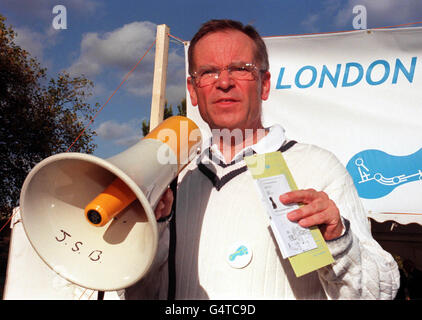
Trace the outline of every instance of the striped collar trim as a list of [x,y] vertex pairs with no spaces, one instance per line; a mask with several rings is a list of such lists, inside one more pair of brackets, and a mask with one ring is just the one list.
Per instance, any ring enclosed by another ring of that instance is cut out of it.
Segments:
[[[202,161],[198,163],[198,168],[211,182],[218,192],[225,184],[226,184],[231,180],[246,171],[247,171],[247,166],[243,162],[239,161],[234,161],[232,164],[224,165],[219,164],[216,166],[210,157],[208,164],[204,164]],[[292,147],[298,142],[291,140],[281,146],[277,151],[284,152]],[[243,164],[240,166],[235,166],[235,164],[239,164]],[[257,154],[254,152],[250,154]],[[219,165],[222,169],[218,167]]]

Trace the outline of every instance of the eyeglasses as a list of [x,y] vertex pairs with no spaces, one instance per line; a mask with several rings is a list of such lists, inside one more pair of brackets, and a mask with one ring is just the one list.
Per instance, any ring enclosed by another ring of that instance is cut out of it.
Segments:
[[265,72],[265,70],[259,70],[255,64],[249,63],[233,63],[223,68],[214,67],[210,66],[200,68],[199,70],[192,73],[191,75],[195,82],[196,86],[201,87],[212,85],[216,82],[220,75],[222,71],[227,70],[232,79],[239,80],[252,81],[258,79],[258,72]]

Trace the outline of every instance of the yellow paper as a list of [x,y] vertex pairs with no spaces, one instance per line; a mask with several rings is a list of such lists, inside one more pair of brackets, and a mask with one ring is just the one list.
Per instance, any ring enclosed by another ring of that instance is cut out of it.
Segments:
[[[334,260],[318,227],[314,225],[314,227],[309,228],[316,244],[317,248],[304,252],[288,258],[297,277],[304,275],[334,262]],[[277,151],[260,155],[253,155],[245,158],[246,164],[254,179],[264,178],[284,174],[292,191],[298,189],[298,188],[284,159],[281,152]]]

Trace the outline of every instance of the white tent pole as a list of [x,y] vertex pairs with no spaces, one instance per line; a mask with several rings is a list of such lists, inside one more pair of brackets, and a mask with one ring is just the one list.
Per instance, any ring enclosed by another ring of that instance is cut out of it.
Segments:
[[157,26],[156,43],[155,60],[154,75],[152,95],[152,99],[150,119],[150,131],[156,127],[159,123],[163,121],[164,113],[165,94],[166,84],[167,69],[168,59],[169,37],[168,38],[169,31],[169,27],[164,24]]

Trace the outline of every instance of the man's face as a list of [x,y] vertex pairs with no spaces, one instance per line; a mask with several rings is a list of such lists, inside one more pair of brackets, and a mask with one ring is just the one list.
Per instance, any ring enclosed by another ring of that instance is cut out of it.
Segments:
[[[198,87],[192,83],[189,76],[187,84],[193,106],[199,105],[199,109],[202,119],[209,124],[211,129],[220,129],[224,128],[233,129],[253,129],[262,128],[261,119],[261,109],[262,101],[268,98],[270,87],[270,72],[258,73],[258,78],[253,81],[232,79],[226,69],[221,73],[219,78],[214,84],[202,87]],[[254,60],[255,44],[248,36],[237,30],[228,30],[208,34],[198,41],[194,50],[194,71],[205,66],[223,68],[232,63],[242,62],[256,64],[259,70],[261,66]]]

